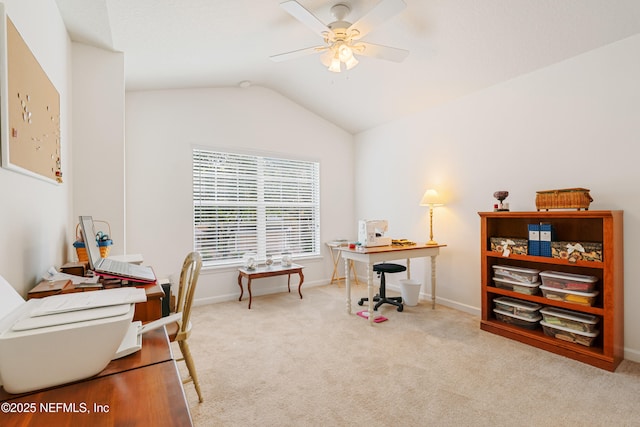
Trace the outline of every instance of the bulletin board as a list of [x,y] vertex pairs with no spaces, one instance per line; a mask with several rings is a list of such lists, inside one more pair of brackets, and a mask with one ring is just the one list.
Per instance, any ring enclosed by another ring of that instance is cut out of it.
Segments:
[[0,97],[0,116],[2,155],[2,166],[6,168],[55,183],[62,183],[60,136],[60,99],[59,94],[8,16],[2,10],[0,15],[2,22],[0,32],[3,50],[0,67],[1,92]]

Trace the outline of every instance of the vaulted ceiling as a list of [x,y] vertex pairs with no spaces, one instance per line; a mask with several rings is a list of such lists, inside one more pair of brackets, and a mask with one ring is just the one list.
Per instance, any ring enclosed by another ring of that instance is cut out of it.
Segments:
[[[272,55],[323,44],[319,36],[280,7],[281,0],[56,0],[72,40],[110,50],[124,52],[126,90],[236,86],[245,81],[272,89],[349,132],[356,133],[420,110],[434,107],[471,93],[636,34],[640,33],[640,0],[404,0],[407,8],[381,24],[365,37],[368,42],[410,50],[408,57],[400,63],[359,56],[360,64],[348,71],[333,73],[321,64],[319,53],[279,63],[268,59]],[[352,10],[345,20],[354,22],[375,7],[381,0],[297,0],[325,24],[334,21],[329,10],[334,3],[346,3]]]

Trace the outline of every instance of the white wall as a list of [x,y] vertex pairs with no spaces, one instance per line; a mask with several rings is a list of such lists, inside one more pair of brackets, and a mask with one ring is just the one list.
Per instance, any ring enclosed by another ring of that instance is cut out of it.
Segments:
[[70,69],[71,47],[62,19],[53,0],[34,0],[27,2],[20,0],[4,0],[5,10],[60,95],[61,161],[64,184],[58,185],[5,169],[0,169],[0,192],[2,199],[0,206],[0,274],[6,279],[25,297],[28,291],[38,282],[49,266],[66,261],[67,250],[72,241],[73,234],[70,230],[71,176],[71,149],[72,141],[70,129]]
[[[438,302],[478,313],[480,305],[480,236],[478,211],[491,211],[494,201],[492,195],[495,190],[508,190],[511,210],[535,210],[535,191],[548,189],[579,187],[589,188],[594,199],[590,209],[624,209],[625,269],[625,358],[640,361],[640,311],[640,269],[635,261],[640,255],[640,197],[638,157],[634,154],[640,133],[640,36],[635,36],[492,87],[449,104],[363,133],[356,136],[356,216],[389,218],[391,236],[425,241],[428,209],[417,205],[424,190],[432,187],[440,190],[448,196],[447,206],[434,210],[434,239],[447,244],[438,260]],[[415,262],[412,266],[421,267],[415,277],[424,277],[426,267]]]
[[98,228],[106,232],[110,229],[113,242],[110,254],[123,254],[126,250],[125,227],[125,187],[124,118],[124,54],[120,52],[112,52],[78,43],[73,43],[73,136],[76,143],[73,149],[73,188],[74,200],[72,213],[74,224],[77,224],[79,215],[91,215],[95,220],[107,222],[108,226],[100,222],[95,222]]
[[[278,156],[317,160],[321,163],[321,242],[342,237],[353,238],[354,211],[353,190],[353,139],[351,135],[268,89],[254,86],[245,89],[235,88],[126,92],[126,185],[127,245],[129,253],[141,253],[149,264],[154,266],[159,277],[170,277],[179,273],[184,256],[193,249],[191,150],[195,146],[273,154]],[[236,267],[202,272],[195,299],[199,303],[236,299],[239,295]],[[323,259],[304,260],[305,283],[309,285],[326,283],[331,274],[332,266],[327,249],[323,244]],[[281,277],[261,280],[253,289],[255,295],[287,288]]]

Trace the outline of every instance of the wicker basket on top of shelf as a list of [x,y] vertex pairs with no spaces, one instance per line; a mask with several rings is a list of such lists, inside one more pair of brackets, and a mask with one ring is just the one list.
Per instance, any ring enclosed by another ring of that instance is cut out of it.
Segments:
[[557,209],[581,209],[588,210],[590,204],[593,200],[589,193],[590,189],[578,188],[571,188],[567,189],[548,190],[536,192],[536,207],[538,211],[542,210]]

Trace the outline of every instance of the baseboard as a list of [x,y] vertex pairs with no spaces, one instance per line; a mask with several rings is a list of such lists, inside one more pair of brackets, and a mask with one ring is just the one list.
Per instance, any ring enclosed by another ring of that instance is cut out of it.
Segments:
[[624,359],[627,360],[640,363],[640,351],[639,351],[626,348],[624,350]]
[[[479,308],[471,306],[454,301],[437,297],[436,298],[436,303],[451,308],[468,313],[469,314],[480,317],[481,312]],[[428,294],[428,300],[431,301],[431,296]]]
[[[459,302],[436,296],[436,304],[442,305],[451,308],[471,314],[476,316],[480,316],[480,310],[479,308],[460,303]],[[429,293],[420,292],[419,301],[420,304],[431,304],[431,294]],[[387,289],[401,294],[400,286],[393,284],[387,284]]]

